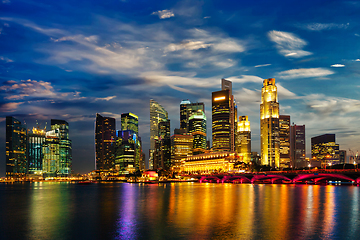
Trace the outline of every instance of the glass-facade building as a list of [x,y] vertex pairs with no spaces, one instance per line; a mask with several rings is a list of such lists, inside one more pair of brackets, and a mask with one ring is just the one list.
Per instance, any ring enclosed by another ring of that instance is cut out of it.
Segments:
[[43,153],[43,146],[46,140],[45,133],[46,135],[46,129],[34,128],[33,127],[32,133],[28,133],[27,149],[28,159],[28,173],[31,174],[41,175],[43,170],[42,167],[44,154]]
[[305,147],[306,147],[305,140],[305,125],[298,125],[294,124],[296,125],[291,125],[290,130],[291,153],[291,162],[293,167],[296,168],[302,168],[307,167],[307,165],[305,159],[305,152],[306,154]]
[[21,124],[21,122],[13,117],[7,115],[6,120],[6,177],[20,177],[24,176],[27,172],[27,130],[25,126]]
[[248,116],[239,116],[236,139],[236,146],[235,150],[236,152],[239,156],[241,161],[245,162],[246,163],[250,163],[251,159],[251,136],[250,121],[248,120]]
[[139,133],[138,120],[138,116],[132,113],[125,113],[121,114],[121,130],[123,131],[130,130],[137,134]]
[[60,132],[55,130],[51,130],[51,131],[46,132],[46,138],[42,148],[43,153],[42,172],[45,178],[46,177],[56,177],[59,173],[60,175]]
[[292,166],[290,158],[291,157],[290,146],[290,116],[288,115],[280,115],[279,118],[279,134],[280,146],[279,144],[280,150],[280,168],[289,168]]
[[321,162],[321,167],[324,168],[327,166],[331,165],[338,164],[340,163],[339,148],[339,144],[336,144],[335,138],[335,134],[325,134],[323,135],[322,135],[311,138],[311,146],[312,158],[316,160],[320,160]]
[[206,117],[205,113],[201,110],[196,111],[198,112],[192,114],[189,119],[189,131],[193,136],[193,155],[204,153],[207,147],[206,130]]
[[157,168],[168,170],[171,166],[171,148],[170,127],[170,120],[166,120],[168,121],[163,121],[159,123],[159,141],[158,139],[159,146],[159,150]]
[[192,114],[196,113],[199,110],[203,110],[201,111],[205,112],[204,105],[204,103],[200,102],[192,103],[188,100],[183,100],[180,104],[180,129],[185,130],[187,133],[189,130],[189,118],[190,118]]
[[187,157],[192,155],[193,141],[193,137],[191,134],[183,133],[175,133],[175,134],[171,136],[171,157],[172,165],[175,169],[180,170],[181,160],[187,158]]
[[275,84],[275,78],[272,78],[263,80],[263,85],[261,94],[260,115],[260,125],[261,155],[261,165],[267,165],[278,168],[280,167],[280,156],[279,121],[279,104],[277,100],[277,88]]
[[137,152],[137,148],[139,148],[140,142],[137,135],[134,131],[130,130],[126,130],[124,131],[117,131],[116,145],[115,152],[115,169],[123,173],[128,173],[128,168],[135,168],[139,169],[140,161],[140,156],[141,158],[140,152]]

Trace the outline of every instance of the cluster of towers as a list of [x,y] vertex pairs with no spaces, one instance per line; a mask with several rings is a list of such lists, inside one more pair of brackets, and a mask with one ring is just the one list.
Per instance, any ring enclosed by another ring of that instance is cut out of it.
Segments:
[[10,116],[6,116],[6,176],[9,178],[16,178],[25,177],[27,173],[29,176],[59,177],[66,177],[71,174],[72,166],[72,146],[71,141],[69,138],[69,124],[63,120],[51,119],[51,130],[46,132],[46,127],[41,130],[39,126],[31,131],[18,120]]
[[116,122],[115,118],[101,116],[100,114],[96,114],[95,133],[95,146],[96,170],[103,171],[114,171],[124,173],[130,173],[140,169],[144,169],[144,156],[142,149],[141,137],[139,135],[138,116],[132,113],[123,113],[121,116],[121,130],[116,130]]

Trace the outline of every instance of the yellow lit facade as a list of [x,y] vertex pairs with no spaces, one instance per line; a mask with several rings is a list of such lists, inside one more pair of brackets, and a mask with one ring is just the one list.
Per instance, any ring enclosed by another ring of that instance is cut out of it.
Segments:
[[224,172],[233,171],[234,163],[239,159],[235,152],[211,152],[209,153],[201,154],[187,157],[181,161],[181,172],[197,173],[201,174],[201,173]]
[[250,121],[248,121],[248,116],[239,116],[236,139],[236,152],[240,157],[240,161],[242,161],[248,164],[251,160],[251,138]]
[[277,88],[275,84],[275,78],[264,79],[261,96],[260,113],[260,124],[261,129],[260,133],[261,143],[261,164],[279,168],[280,166],[280,156],[279,147],[280,143],[279,136],[279,104],[277,101]]

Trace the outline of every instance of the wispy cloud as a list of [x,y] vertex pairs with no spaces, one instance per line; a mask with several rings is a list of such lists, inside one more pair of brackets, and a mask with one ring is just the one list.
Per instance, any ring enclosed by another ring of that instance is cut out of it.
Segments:
[[284,79],[290,79],[303,78],[320,77],[324,77],[329,75],[334,74],[334,72],[330,70],[323,68],[302,68],[298,69],[293,69],[277,73],[278,77]]
[[269,66],[272,64],[262,64],[260,65],[253,66],[256,68]]
[[107,96],[109,97],[99,98],[95,98],[94,101],[108,101],[113,99],[117,97],[115,96]]
[[236,77],[234,76],[226,78],[228,80],[232,81],[234,83],[242,83],[251,82],[258,83],[262,83],[264,79],[260,77],[251,75],[241,75],[240,77]]
[[170,44],[165,48],[167,52],[168,51],[176,51],[184,49],[191,50],[198,50],[198,49],[210,47],[210,46],[214,44],[209,43],[205,43],[202,41],[198,41],[186,40],[178,44]]
[[341,64],[335,64],[331,65],[331,67],[342,68],[340,67],[345,67],[345,65]]
[[175,16],[176,15],[172,12],[174,11],[168,10],[164,9],[166,10],[160,10],[152,13],[151,15],[158,15],[159,18],[162,19],[170,18]]
[[3,61],[7,62],[5,63],[14,62],[13,60],[3,56],[0,56],[0,60]]
[[316,99],[311,99],[310,97],[307,101],[307,105],[312,109],[318,112],[326,115],[335,114],[344,114],[354,112],[360,112],[360,100],[354,99],[335,97],[328,97],[324,95],[320,94],[319,96],[318,94]]
[[2,104],[0,107],[0,112],[13,112],[17,110],[15,109],[17,109],[19,105],[23,104],[23,102],[10,102],[8,103]]
[[307,45],[307,42],[291,33],[273,30],[273,31],[268,32],[268,36],[270,40],[276,43],[276,48],[278,49],[279,53],[285,56],[286,57],[298,58],[310,55],[313,53],[306,51],[302,50],[303,47]]
[[304,25],[299,25],[300,27],[301,28],[312,31],[320,31],[324,30],[339,29],[345,29],[349,27],[349,23],[344,24],[328,23],[312,23]]
[[360,59],[356,59],[356,60],[353,61],[359,61],[360,63]]

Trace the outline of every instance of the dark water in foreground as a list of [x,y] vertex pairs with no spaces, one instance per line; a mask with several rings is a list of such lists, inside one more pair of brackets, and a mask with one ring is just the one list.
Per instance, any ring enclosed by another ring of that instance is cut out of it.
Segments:
[[158,185],[145,185],[120,183],[81,185],[66,183],[56,183],[8,184],[0,183],[0,239],[210,239],[360,239],[360,219],[359,204],[360,187],[348,186],[289,185],[214,184],[182,183]]

